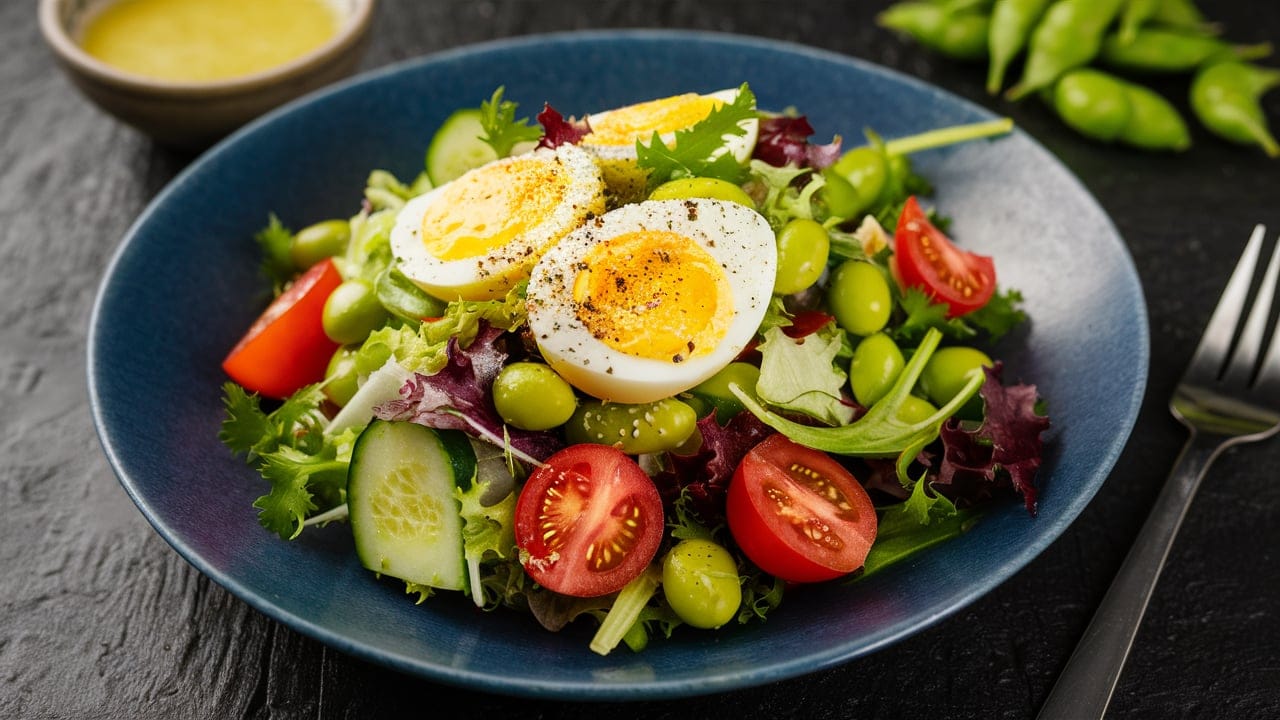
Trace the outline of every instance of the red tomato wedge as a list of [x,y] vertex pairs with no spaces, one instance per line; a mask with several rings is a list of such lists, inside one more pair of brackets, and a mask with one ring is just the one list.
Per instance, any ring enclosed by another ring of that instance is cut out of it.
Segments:
[[899,219],[894,238],[895,246],[892,262],[894,274],[903,287],[915,287],[921,289],[935,301],[949,305],[948,317],[956,317],[985,306],[996,288],[996,275],[993,260],[989,257],[961,250],[954,246],[948,237],[930,222],[913,195],[907,200]]
[[520,492],[515,512],[514,532],[522,563],[529,575],[542,586],[560,594],[592,598],[617,591],[642,573],[655,556],[663,536],[665,519],[661,499],[653,482],[632,458],[611,446],[578,443],[556,453],[531,474]]
[[854,571],[862,566],[876,536],[878,521],[871,498],[849,471],[824,452],[800,445],[780,434],[773,434],[749,451],[737,469],[728,489],[726,513],[731,534],[745,555],[763,571],[787,581],[799,583],[826,581]]
[[326,259],[308,269],[268,306],[224,360],[222,368],[232,379],[248,390],[268,397],[283,399],[304,386],[322,380],[329,361],[339,345],[325,335],[322,323],[322,313],[325,302],[333,290],[343,281],[332,259]]

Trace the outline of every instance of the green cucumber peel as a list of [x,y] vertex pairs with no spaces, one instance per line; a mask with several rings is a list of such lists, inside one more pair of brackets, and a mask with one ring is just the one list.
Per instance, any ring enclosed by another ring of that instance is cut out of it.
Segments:
[[[864,416],[847,425],[832,427],[815,427],[794,422],[770,411],[735,384],[730,384],[729,388],[745,407],[763,422],[799,444],[839,455],[870,457],[885,457],[900,455],[909,450],[922,448],[937,436],[940,426],[978,392],[986,377],[980,370],[973,371],[961,391],[929,418],[911,425],[898,419],[898,413],[926,364],[940,342],[941,334],[936,328],[930,328],[910,360],[903,369],[889,392],[872,406]],[[905,467],[900,462],[899,475],[904,475]]]

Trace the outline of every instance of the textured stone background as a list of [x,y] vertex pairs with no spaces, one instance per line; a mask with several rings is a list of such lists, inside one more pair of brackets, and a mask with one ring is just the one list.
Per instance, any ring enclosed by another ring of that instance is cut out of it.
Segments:
[[[355,660],[272,622],[196,572],[154,533],[121,490],[100,450],[87,406],[84,345],[94,292],[115,245],[147,202],[191,159],[156,147],[87,104],[59,73],[37,33],[34,2],[0,3],[0,399],[0,718],[367,718],[429,714],[447,700],[461,718],[599,717],[1033,718],[1124,555],[1185,436],[1164,405],[1249,230],[1258,221],[1280,233],[1280,162],[1196,133],[1197,148],[1180,157],[1155,156],[1092,145],[1066,131],[1035,101],[1011,106],[984,96],[981,68],[951,63],[874,27],[879,2],[704,0],[697,2],[382,0],[366,68],[466,43],[525,33],[608,27],[698,28],[781,38],[850,54],[905,71],[1009,115],[1069,164],[1110,213],[1135,257],[1151,312],[1152,360],[1149,394],[1131,441],[1110,479],[1076,523],[1036,561],[985,597],[939,625],[869,657],[798,679],[724,695],[667,702],[612,705],[515,700],[436,685]],[[1279,487],[1280,441],[1230,452],[1217,463],[1187,518],[1111,708],[1116,718],[1280,718]],[[1204,5],[1238,42],[1280,41],[1280,5],[1228,0]],[[1269,115],[1280,126],[1280,90],[1266,98]]]

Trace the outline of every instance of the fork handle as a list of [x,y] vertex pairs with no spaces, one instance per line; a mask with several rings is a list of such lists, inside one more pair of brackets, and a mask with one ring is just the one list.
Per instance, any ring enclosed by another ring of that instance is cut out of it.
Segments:
[[1193,432],[1180,453],[1146,521],[1091,621],[1037,716],[1037,720],[1082,720],[1104,716],[1150,598],[1187,509],[1206,470],[1224,446],[1221,437],[1205,439]]

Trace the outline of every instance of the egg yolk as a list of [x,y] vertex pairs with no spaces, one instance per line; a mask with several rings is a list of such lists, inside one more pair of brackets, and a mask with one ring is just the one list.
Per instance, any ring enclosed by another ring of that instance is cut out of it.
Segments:
[[594,246],[584,257],[572,284],[577,317],[594,337],[614,349],[633,356],[676,363],[711,352],[724,337],[733,315],[732,293],[723,269],[708,252],[687,236],[668,231],[642,230],[619,235]]
[[422,240],[429,254],[443,261],[490,256],[550,217],[564,199],[570,179],[558,163],[529,158],[480,168],[454,180],[441,190],[442,194],[423,215],[421,227]]
[[587,144],[604,145],[632,145],[638,140],[648,141],[654,132],[666,134],[689,127],[706,118],[722,101],[694,93],[679,95],[640,103],[608,112],[590,119],[591,133],[582,141]]

